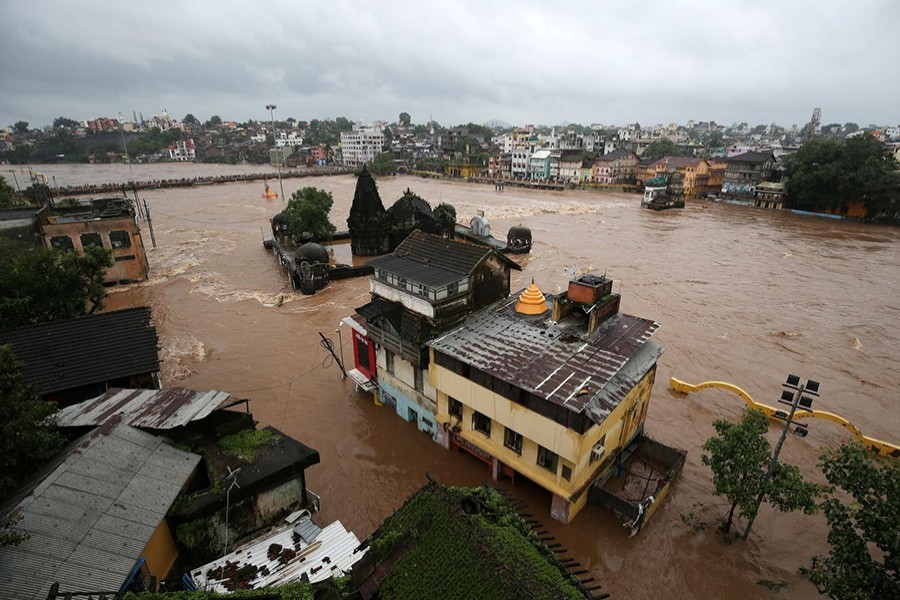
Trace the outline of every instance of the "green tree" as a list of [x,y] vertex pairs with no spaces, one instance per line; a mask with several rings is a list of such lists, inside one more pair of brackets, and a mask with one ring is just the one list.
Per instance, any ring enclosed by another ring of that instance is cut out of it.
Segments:
[[643,152],[642,157],[644,159],[656,160],[668,156],[680,156],[681,152],[673,141],[669,138],[663,137],[650,143]]
[[375,175],[391,175],[396,174],[398,169],[395,161],[396,155],[392,152],[385,152],[379,154],[369,163],[368,168],[371,173]]
[[756,514],[758,497],[762,492],[765,501],[786,512],[800,509],[809,514],[816,511],[816,497],[820,489],[816,484],[805,481],[796,466],[778,462],[771,478],[767,482],[765,477],[772,459],[771,447],[765,436],[768,429],[767,416],[760,411],[748,410],[739,424],[719,419],[712,424],[718,433],[703,444],[702,463],[711,468],[716,495],[724,496],[732,504],[721,529],[726,532],[730,531],[736,508],[742,517],[749,518]]
[[455,207],[447,203],[442,202],[436,206],[432,213],[434,218],[441,224],[446,234],[452,234],[455,228],[457,214]]
[[14,131],[19,134],[24,134],[28,132],[28,127],[29,123],[24,121],[17,121],[13,126]]
[[0,209],[6,209],[19,207],[27,204],[24,200],[6,180],[5,178],[0,177]]
[[214,115],[206,122],[205,126],[209,128],[213,128],[217,127],[222,124],[222,119],[218,115]]
[[853,133],[859,130],[859,125],[856,123],[852,122],[848,122],[844,124],[844,129],[845,133]]
[[106,293],[103,281],[106,271],[113,263],[110,251],[102,248],[92,247],[85,249],[84,255],[65,253],[46,247],[24,247],[3,239],[0,243],[0,272],[3,276],[0,286],[0,329],[43,323],[59,319],[71,318],[101,309]]
[[788,158],[786,164],[786,189],[792,206],[807,210],[836,209],[852,201],[863,201],[870,216],[875,216],[888,210],[896,201],[900,184],[896,162],[886,145],[867,133],[844,141],[816,138],[805,143],[798,152]]
[[398,120],[399,124],[407,128],[411,123],[411,117],[409,113],[405,112],[400,112]]
[[78,121],[68,118],[60,116],[53,120],[53,129],[77,128],[81,125]]
[[900,461],[893,459],[880,463],[871,459],[863,447],[855,443],[848,443],[822,456],[820,465],[831,487],[822,508],[830,527],[828,541],[831,548],[828,556],[815,556],[811,568],[802,570],[818,588],[820,592],[836,599],[900,598]]
[[304,239],[322,240],[329,239],[336,230],[335,226],[329,221],[328,216],[333,204],[333,198],[331,192],[308,186],[295,191],[283,213],[286,218],[289,231],[294,238],[299,240]]
[[187,113],[182,121],[185,125],[194,126],[200,126],[200,121],[191,113]]
[[56,411],[55,405],[41,400],[25,382],[22,372],[22,363],[17,360],[10,345],[0,346],[0,406],[3,412],[3,418],[0,422],[0,498],[6,497],[40,466],[53,457],[62,447],[63,439],[54,426],[53,415]]

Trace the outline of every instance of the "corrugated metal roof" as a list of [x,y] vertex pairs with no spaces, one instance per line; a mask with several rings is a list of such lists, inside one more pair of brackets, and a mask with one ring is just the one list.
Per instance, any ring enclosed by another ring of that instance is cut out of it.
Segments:
[[[449,333],[428,343],[436,350],[547,400],[576,412],[582,411],[638,352],[659,327],[654,321],[619,313],[605,322],[588,338],[575,328],[555,323],[547,317],[536,319],[515,315],[508,298],[501,309],[485,311]],[[614,407],[622,398],[607,394],[606,399]]]
[[0,585],[4,600],[44,600],[52,583],[58,582],[62,590],[119,590],[186,481],[200,461],[200,456],[176,449],[162,439],[112,420],[107,426],[97,428],[71,444],[58,465],[9,513],[23,516],[13,529],[30,533],[30,537],[19,545],[0,548]]
[[0,345],[11,344],[15,354],[25,365],[23,372],[25,380],[42,395],[131,376],[159,371],[158,344],[157,332],[151,323],[151,311],[147,306],[131,309],[88,315],[35,326],[0,331]]
[[[306,575],[312,583],[348,573],[356,562],[365,554],[366,550],[356,551],[361,544],[355,534],[346,530],[340,521],[336,521],[323,528],[314,539],[308,542],[299,536],[294,536],[294,528],[304,529],[304,522],[300,521],[250,541],[225,556],[191,571],[191,576],[199,589],[221,592],[228,591],[219,577],[226,562],[236,563],[241,567],[253,564],[259,569],[267,568],[268,574],[258,573],[250,583],[252,588],[281,585],[299,580]],[[269,548],[274,544],[293,550],[297,556],[282,565],[279,558],[269,559],[268,554]]]
[[128,389],[112,388],[101,396],[62,409],[59,414],[58,424],[62,427],[95,426],[103,423],[112,416],[121,414],[125,422],[134,427],[153,429],[172,429],[204,418],[213,412],[243,402],[227,393],[219,391],[198,392],[177,387],[158,390]]

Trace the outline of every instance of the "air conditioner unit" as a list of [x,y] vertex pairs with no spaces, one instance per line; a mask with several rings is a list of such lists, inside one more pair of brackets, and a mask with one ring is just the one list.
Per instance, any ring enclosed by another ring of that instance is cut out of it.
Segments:
[[595,460],[601,460],[605,452],[605,446],[596,445],[592,450],[593,456]]

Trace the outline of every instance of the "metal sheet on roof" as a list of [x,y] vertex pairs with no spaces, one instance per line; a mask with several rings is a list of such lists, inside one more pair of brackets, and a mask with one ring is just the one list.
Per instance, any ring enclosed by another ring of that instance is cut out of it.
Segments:
[[490,310],[482,313],[451,332],[428,343],[436,350],[547,400],[578,412],[609,382],[649,339],[658,327],[657,322],[620,313],[607,321],[589,338],[546,318],[541,320],[523,318],[509,313]]
[[[346,530],[340,521],[336,521],[323,528],[315,538],[309,542],[302,539],[295,543],[293,533],[296,527],[304,525],[300,521],[250,541],[223,557],[191,571],[191,576],[199,589],[221,592],[228,592],[222,580],[208,574],[220,572],[226,562],[239,563],[240,567],[252,564],[259,569],[265,567],[269,573],[265,575],[260,573],[249,583],[252,588],[281,585],[294,581],[298,581],[305,576],[313,583],[349,572],[355,562],[365,554],[366,550],[358,550],[360,543],[356,535]],[[282,565],[278,558],[269,559],[268,550],[273,543],[296,551],[296,557]]]
[[243,402],[225,392],[217,391],[198,392],[177,387],[158,390],[128,389],[112,388],[100,396],[62,409],[59,414],[59,426],[64,427],[93,426],[101,424],[114,415],[122,414],[125,422],[134,427],[153,429],[172,429],[204,418],[213,412]]
[[[13,529],[29,532],[32,536],[17,546],[0,548],[0,585],[4,600],[44,599],[51,584],[58,581],[62,590],[119,589],[186,481],[200,461],[200,456],[176,450],[162,439],[120,423],[106,428],[97,428],[71,444],[57,466],[11,509],[23,517]],[[163,472],[156,467],[162,464],[166,466]]]

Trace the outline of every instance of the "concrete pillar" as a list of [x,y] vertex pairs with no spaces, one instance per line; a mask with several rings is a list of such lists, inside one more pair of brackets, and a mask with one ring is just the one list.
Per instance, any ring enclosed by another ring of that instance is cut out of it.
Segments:
[[493,458],[492,461],[491,472],[493,481],[498,481],[499,479],[501,468],[501,463],[497,458]]
[[436,434],[434,438],[437,443],[447,450],[450,450],[450,446],[451,434],[446,423],[442,423],[444,424],[439,424],[436,428]]
[[573,503],[570,502],[559,496],[554,494],[552,498],[551,509],[551,517],[555,520],[568,525],[570,518],[570,509]]

